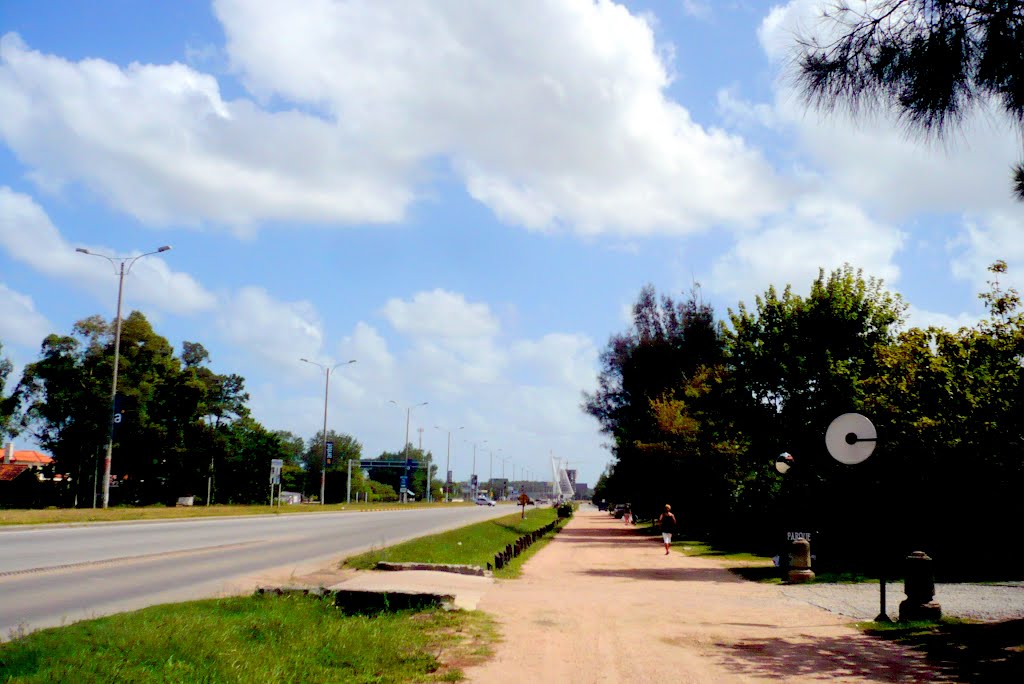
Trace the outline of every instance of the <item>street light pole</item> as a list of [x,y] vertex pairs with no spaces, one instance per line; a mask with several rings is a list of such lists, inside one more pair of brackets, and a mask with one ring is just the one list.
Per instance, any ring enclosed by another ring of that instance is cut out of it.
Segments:
[[473,479],[476,478],[476,452],[478,444],[486,444],[488,440],[483,440],[480,442],[472,442],[473,446],[473,458],[472,465],[471,480],[473,491],[473,495],[474,503],[478,495],[478,482],[474,482]]
[[[435,429],[446,430],[447,434],[447,455],[446,462],[445,485],[445,502],[450,502],[450,488],[448,478],[448,474],[451,470],[451,442],[452,430],[439,426],[435,426]],[[462,430],[465,426],[460,426],[455,430]]]
[[[405,429],[405,439],[403,447],[403,453],[405,456],[406,463],[408,463],[409,431],[411,410],[418,407],[428,405],[429,402],[424,402],[406,407],[406,411],[407,415]],[[407,465],[404,471],[406,476],[406,489],[408,489],[408,484],[409,470]],[[429,464],[428,464],[427,481],[426,485],[429,492],[430,482]],[[402,491],[402,503],[407,503],[406,491]],[[399,404],[393,400],[389,400],[389,402],[401,408]]]
[[328,447],[327,430],[329,386],[331,372],[341,366],[355,363],[354,359],[331,366],[329,366],[312,361],[301,357],[301,361],[317,366],[325,371],[325,390],[324,407],[323,430],[323,452],[321,473],[320,494],[320,504],[325,505],[325,495],[326,473]]
[[104,476],[102,490],[102,508],[108,508],[109,498],[109,488],[111,473],[112,451],[115,427],[117,423],[116,398],[119,363],[119,351],[121,331],[121,312],[123,297],[123,288],[124,278],[130,271],[135,262],[145,256],[169,251],[172,247],[165,245],[153,251],[133,257],[113,257],[93,252],[85,248],[77,248],[76,252],[99,257],[107,259],[115,269],[119,276],[119,282],[116,317],[115,322],[115,338],[113,372],[111,396],[111,416],[108,440],[104,462]]

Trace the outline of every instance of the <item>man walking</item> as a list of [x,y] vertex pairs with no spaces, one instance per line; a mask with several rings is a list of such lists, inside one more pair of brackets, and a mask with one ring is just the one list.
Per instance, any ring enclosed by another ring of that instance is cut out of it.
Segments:
[[665,550],[665,555],[669,554],[670,547],[673,533],[677,525],[676,517],[672,514],[670,504],[665,504],[664,511],[658,521],[661,529]]

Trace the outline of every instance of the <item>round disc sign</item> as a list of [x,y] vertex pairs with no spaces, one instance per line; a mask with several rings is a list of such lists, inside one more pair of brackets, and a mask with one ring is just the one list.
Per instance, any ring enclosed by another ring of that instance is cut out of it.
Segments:
[[877,433],[871,421],[863,415],[855,413],[846,413],[834,419],[828,428],[825,437],[826,447],[833,458],[842,463],[852,465],[861,463],[869,457],[873,451],[877,442]]

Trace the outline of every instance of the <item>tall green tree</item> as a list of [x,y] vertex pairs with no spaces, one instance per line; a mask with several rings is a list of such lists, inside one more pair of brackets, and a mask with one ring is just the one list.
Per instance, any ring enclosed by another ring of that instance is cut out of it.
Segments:
[[[735,524],[753,526],[767,522],[766,535],[777,524],[832,530],[833,538],[846,533],[849,520],[846,509],[867,491],[881,497],[879,459],[873,459],[855,470],[838,463],[826,452],[823,436],[831,420],[843,413],[862,410],[865,398],[865,381],[879,372],[877,350],[893,342],[906,307],[899,295],[891,294],[880,280],[865,277],[848,265],[827,274],[820,270],[806,297],[795,294],[788,285],[780,295],[773,287],[756,299],[755,309],[749,310],[742,304],[729,312],[729,326],[726,332],[731,402],[729,410],[749,441],[743,469],[749,474],[737,510],[747,514]],[[798,464],[779,482],[773,468],[775,455],[785,451],[793,454]],[[777,489],[782,498],[773,509]]]
[[[835,0],[825,14],[816,34],[803,34],[797,38],[803,52],[799,60],[799,80],[809,102],[826,110],[845,106],[855,112],[871,108],[890,108],[898,113],[911,129],[940,135],[963,118],[970,107],[995,102],[1024,133],[1024,0],[884,0],[862,3]],[[1024,201],[1024,164],[1014,168],[1013,185],[1015,195]]]
[[[112,500],[116,503],[149,503],[174,500],[179,496],[193,494],[204,498],[218,459],[223,460],[230,445],[222,429],[248,415],[243,379],[236,375],[218,375],[205,366],[209,356],[201,344],[186,342],[180,359],[166,339],[156,333],[142,314],[133,311],[122,322],[118,388],[118,403],[122,418],[113,434],[114,446]],[[96,465],[111,434],[110,386],[113,369],[114,324],[96,316],[76,322],[70,336],[50,335],[43,342],[39,360],[28,365],[15,392],[20,409],[20,423],[55,457],[55,471],[68,476],[65,504],[92,505],[86,493],[96,489]]]
[[[989,291],[982,293],[989,317],[975,325],[952,332],[936,328],[907,330],[895,343],[879,351],[882,369],[869,383],[865,408],[875,419],[886,446],[881,456],[890,463],[889,480],[895,484],[890,500],[898,502],[902,510],[928,513],[897,517],[892,526],[906,542],[902,551],[922,549],[942,559],[945,569],[964,563],[975,567],[962,569],[974,572],[1002,564],[1000,549],[1006,536],[1016,534],[1010,522],[1024,518],[1024,505],[1019,494],[1024,486],[1024,466],[1020,457],[1024,436],[1019,417],[1024,401],[1024,317],[1016,291],[1002,287],[999,280],[1006,271],[1005,262],[994,263]],[[975,550],[966,557],[961,553],[960,544],[969,537]]]
[[217,501],[221,503],[269,503],[270,491],[269,480],[271,460],[283,459],[287,454],[278,436],[250,417],[244,417],[223,425],[218,428],[224,434],[225,446],[223,457],[217,465]]
[[[328,441],[334,442],[332,463],[327,467],[325,485],[325,503],[336,503],[345,501],[348,488],[348,460],[356,461],[352,469],[352,491],[363,491],[363,474],[358,464],[362,456],[362,444],[350,434],[328,430]],[[305,474],[305,485],[304,494],[310,497],[319,496],[324,457],[324,445],[322,432],[309,440],[303,459],[303,470]]]
[[613,335],[600,357],[601,367],[596,392],[584,396],[583,409],[598,420],[603,430],[611,439],[616,463],[607,480],[608,497],[620,502],[630,502],[642,514],[650,515],[666,502],[678,503],[686,498],[688,471],[693,462],[695,444],[685,439],[666,439],[663,423],[665,411],[656,412],[654,402],[683,401],[688,387],[709,367],[723,362],[723,345],[711,307],[701,300],[699,291],[695,290],[680,302],[668,296],[658,298],[652,286],[642,289],[633,308],[633,325],[627,332]]

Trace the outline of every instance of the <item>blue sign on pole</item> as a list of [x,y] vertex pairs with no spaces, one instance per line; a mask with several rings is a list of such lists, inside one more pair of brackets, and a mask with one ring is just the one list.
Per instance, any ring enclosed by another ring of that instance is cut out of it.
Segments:
[[326,464],[331,465],[333,461],[333,457],[334,443],[331,441],[326,441]]
[[404,491],[405,490],[407,489],[407,484],[408,478],[404,475],[400,477],[400,489]]

